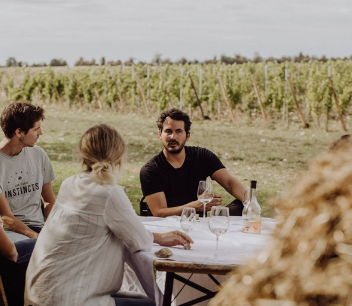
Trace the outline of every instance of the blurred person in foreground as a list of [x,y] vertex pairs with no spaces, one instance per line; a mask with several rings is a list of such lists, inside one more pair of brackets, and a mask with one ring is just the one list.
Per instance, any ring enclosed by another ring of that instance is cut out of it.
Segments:
[[[213,152],[201,147],[185,146],[186,142],[190,139],[190,132],[191,122],[189,116],[185,113],[178,109],[174,108],[169,110],[163,111],[157,121],[157,125],[159,129],[159,138],[164,146],[163,150],[144,165],[140,172],[140,179],[143,194],[153,215],[159,217],[164,217],[172,215],[181,215],[182,211],[184,207],[194,207],[202,216],[203,212],[203,205],[197,198],[197,192],[199,181],[204,180],[208,177],[220,184],[228,193],[238,199],[229,205],[230,215],[242,215],[243,206],[242,202],[244,193],[244,186],[233,176],[232,176],[219,159]],[[220,195],[214,195],[213,200],[205,206],[208,212],[212,206],[222,205],[222,198]]]
[[[44,109],[38,106],[35,106],[28,102],[14,102],[5,107],[1,115],[1,127],[5,135],[4,139],[0,143],[0,214],[5,226],[6,233],[13,242],[19,241],[30,238],[36,238],[50,212],[55,201],[51,183],[55,178],[53,168],[48,156],[43,149],[35,145],[38,139],[42,134],[41,123],[44,118]],[[42,209],[41,195],[43,198],[45,207]]]
[[276,305],[274,300],[292,301],[286,305],[352,305],[352,228],[352,141],[341,141],[338,147],[326,153],[311,163],[308,173],[301,176],[285,195],[272,204],[280,209],[280,213],[277,217],[278,224],[267,247],[260,252],[256,257],[251,259],[233,273],[220,291],[209,305]]
[[340,147],[344,147],[346,144],[346,142],[352,142],[352,139],[351,134],[344,134],[346,135],[342,135],[339,139],[336,140],[330,145],[329,150],[332,151],[339,150]]
[[116,176],[120,169],[126,146],[120,134],[113,128],[103,124],[94,126],[86,131],[80,140],[79,149],[84,170],[81,174],[70,177],[62,183],[56,202],[44,227],[40,234],[27,271],[26,280],[25,305],[41,306],[52,305],[105,305],[110,306],[121,305],[155,305],[155,302],[146,298],[141,300],[120,298],[115,295],[121,287],[124,270],[124,253],[126,248],[129,252],[144,251],[150,251],[154,242],[166,246],[189,244],[193,242],[188,236],[178,231],[161,234],[148,232],[140,221],[122,187],[116,185]]

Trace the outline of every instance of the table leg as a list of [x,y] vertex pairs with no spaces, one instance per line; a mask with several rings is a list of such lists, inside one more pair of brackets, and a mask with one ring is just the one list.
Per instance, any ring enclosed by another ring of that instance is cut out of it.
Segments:
[[165,290],[164,295],[163,306],[170,306],[172,297],[173,285],[175,273],[171,272],[167,272],[166,275]]

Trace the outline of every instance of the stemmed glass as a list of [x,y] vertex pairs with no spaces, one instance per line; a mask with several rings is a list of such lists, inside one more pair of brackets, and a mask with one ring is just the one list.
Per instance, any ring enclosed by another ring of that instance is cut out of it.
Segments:
[[248,208],[250,201],[250,189],[245,188],[243,197],[242,201],[243,205],[242,218],[242,231],[247,233],[250,228],[250,221],[248,217]]
[[197,194],[198,200],[203,203],[204,208],[203,215],[203,220],[205,220],[206,214],[206,204],[212,201],[214,195],[213,192],[213,185],[211,180],[206,180],[208,181],[200,181],[199,184]]
[[[180,224],[182,228],[188,236],[188,234],[194,228],[196,220],[196,212],[195,208],[188,207],[184,207],[182,211],[181,217],[180,220]],[[184,246],[184,249],[189,249],[187,243],[187,241]]]
[[216,245],[215,256],[208,259],[212,259],[216,261],[221,260],[223,260],[218,258],[218,244],[219,236],[227,231],[229,227],[229,210],[227,207],[217,206],[213,206],[211,209],[210,217],[209,222],[209,227],[210,231],[216,235]]
[[245,208],[248,207],[248,206],[250,202],[250,189],[246,188],[245,187],[244,194],[242,202]]

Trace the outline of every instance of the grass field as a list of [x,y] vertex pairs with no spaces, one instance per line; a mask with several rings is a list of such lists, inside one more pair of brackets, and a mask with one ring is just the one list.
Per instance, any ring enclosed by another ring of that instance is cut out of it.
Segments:
[[[238,118],[235,123],[226,122],[193,120],[190,139],[187,145],[206,147],[218,155],[229,171],[241,181],[244,185],[249,186],[250,179],[256,179],[258,183],[258,199],[263,211],[263,216],[273,216],[273,212],[268,205],[270,198],[275,196],[277,190],[284,190],[302,172],[307,169],[310,160],[326,150],[329,144],[343,134],[337,122],[330,124],[331,133],[316,129],[302,129],[299,124],[292,122],[289,127],[284,128],[281,122],[270,122],[266,124],[259,120],[248,125],[245,118]],[[114,126],[122,135],[128,145],[128,153],[120,179],[119,184],[125,186],[125,190],[137,212],[139,212],[138,203],[142,194],[140,189],[139,172],[143,164],[160,151],[162,147],[155,122],[158,114],[150,118],[132,114],[120,115],[110,111],[93,111],[72,109],[50,105],[46,107],[46,118],[42,125],[44,134],[40,137],[38,145],[45,149],[51,159],[56,175],[56,179],[53,183],[54,191],[56,196],[63,180],[68,177],[80,171],[79,157],[77,151],[77,144],[83,132],[94,124],[105,123]],[[216,186],[216,192],[224,197],[223,204],[229,203],[232,199],[220,186]],[[1,112],[5,105],[0,105]]]

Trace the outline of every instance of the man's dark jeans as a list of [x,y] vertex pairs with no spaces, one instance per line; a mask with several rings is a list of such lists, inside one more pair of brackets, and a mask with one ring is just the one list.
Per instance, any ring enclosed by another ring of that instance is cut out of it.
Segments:
[[28,261],[23,263],[16,263],[0,257],[0,273],[4,288],[7,300],[9,306],[15,306],[24,304],[24,295],[25,281],[25,277]]
[[18,259],[16,263],[8,260],[0,256],[0,273],[1,277],[4,287],[7,300],[9,306],[24,305],[24,298],[25,278],[27,266],[34,247],[37,239],[33,238],[34,239],[27,239],[20,241],[14,243],[16,247],[18,254]]
[[243,203],[240,200],[236,199],[226,206],[227,207],[229,208],[229,215],[232,216],[242,216],[243,207]]

